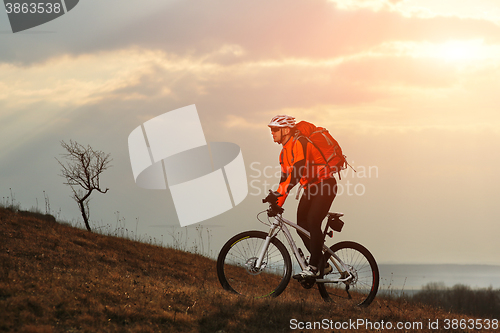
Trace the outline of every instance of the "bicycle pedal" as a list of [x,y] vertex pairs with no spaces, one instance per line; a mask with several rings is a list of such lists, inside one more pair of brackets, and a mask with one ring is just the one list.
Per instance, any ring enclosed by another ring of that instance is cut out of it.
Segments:
[[305,277],[300,274],[296,274],[291,277],[299,281],[315,281],[318,277],[311,276],[307,276]]

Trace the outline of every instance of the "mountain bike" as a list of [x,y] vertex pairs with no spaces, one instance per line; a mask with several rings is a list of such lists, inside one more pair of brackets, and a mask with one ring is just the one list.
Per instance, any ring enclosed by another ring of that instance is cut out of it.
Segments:
[[[246,231],[236,235],[229,239],[222,248],[217,259],[217,273],[219,281],[224,289],[235,293],[256,298],[267,297],[276,297],[284,291],[290,280],[293,268],[290,255],[284,244],[276,237],[281,233],[287,241],[301,269],[307,268],[307,261],[302,252],[293,239],[288,227],[295,228],[310,239],[310,234],[305,229],[283,217],[284,209],[276,204],[279,193],[270,190],[268,196],[261,201],[269,204],[269,208],[256,216],[259,220],[270,227],[268,232],[256,231]],[[322,298],[326,301],[344,300],[355,305],[366,307],[373,301],[378,290],[379,282],[379,272],[377,264],[371,253],[363,245],[350,241],[342,241],[329,247],[323,244],[323,256],[319,266],[320,276],[316,278],[297,279],[303,288],[310,289],[316,284]],[[327,223],[322,234],[333,238],[333,231],[340,232],[345,222],[339,219],[345,214],[329,212],[327,216]],[[259,217],[262,213],[267,213],[267,221],[263,221]]]

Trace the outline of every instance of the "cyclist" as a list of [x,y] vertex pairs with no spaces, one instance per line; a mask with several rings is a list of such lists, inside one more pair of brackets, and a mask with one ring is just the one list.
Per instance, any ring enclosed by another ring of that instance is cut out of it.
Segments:
[[[287,115],[279,115],[274,117],[268,125],[271,130],[274,142],[283,145],[279,158],[281,167],[281,177],[278,191],[282,196],[278,198],[278,205],[282,207],[288,194],[295,185],[300,182],[304,190],[297,209],[297,224],[310,232],[310,239],[298,233],[311,256],[308,266],[301,272],[293,277],[297,279],[316,277],[320,275],[318,268],[322,254],[322,246],[324,242],[324,236],[321,230],[322,221],[326,216],[335,197],[337,185],[332,173],[328,173],[324,167],[314,166],[311,161],[312,150],[316,149],[295,127],[295,118]],[[328,265],[324,270],[324,274],[331,272],[332,267]]]

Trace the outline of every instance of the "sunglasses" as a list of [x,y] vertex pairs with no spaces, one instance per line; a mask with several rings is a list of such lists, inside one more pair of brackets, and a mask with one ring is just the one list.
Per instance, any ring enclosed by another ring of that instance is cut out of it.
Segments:
[[280,130],[282,128],[278,127],[271,127],[271,131],[274,132],[276,132]]

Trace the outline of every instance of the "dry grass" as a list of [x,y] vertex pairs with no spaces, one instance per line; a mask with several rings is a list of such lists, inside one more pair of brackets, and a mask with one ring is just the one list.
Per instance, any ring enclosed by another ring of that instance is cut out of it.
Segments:
[[[198,255],[89,232],[58,223],[52,218],[37,214],[23,214],[0,208],[0,331],[27,332],[220,332],[290,332],[290,319],[313,322],[322,320],[343,321],[365,319],[375,322],[422,322],[424,330],[407,330],[408,332],[425,331],[429,320],[469,319],[465,316],[450,314],[427,306],[380,298],[376,298],[373,304],[366,309],[323,302],[317,290],[304,290],[294,280],[280,297],[265,299],[248,299],[223,291],[217,279],[214,261]],[[307,330],[307,332],[326,331],[330,330]]]

